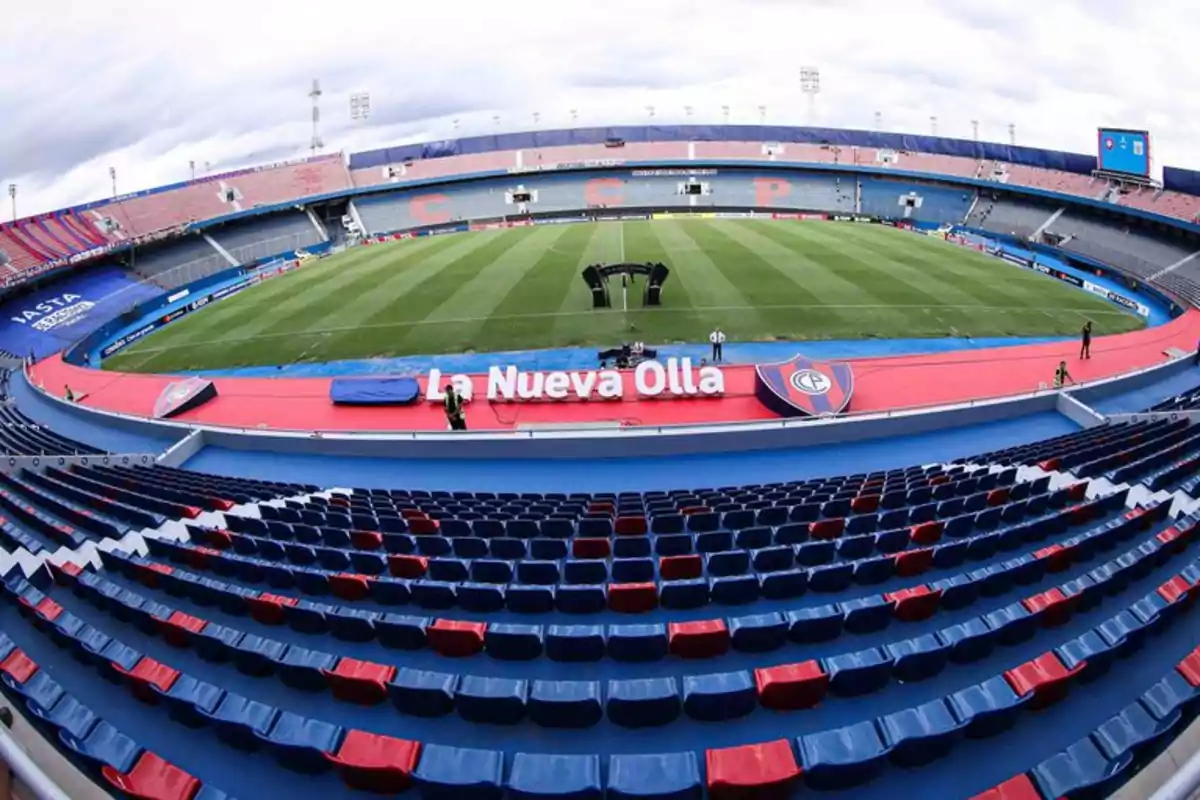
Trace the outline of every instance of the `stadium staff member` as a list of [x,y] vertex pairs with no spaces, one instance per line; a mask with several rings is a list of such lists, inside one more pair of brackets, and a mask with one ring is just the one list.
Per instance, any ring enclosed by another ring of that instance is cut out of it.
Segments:
[[1061,361],[1056,371],[1053,384],[1055,389],[1060,389],[1068,382],[1074,383],[1074,380],[1067,370],[1067,361]]
[[463,399],[455,390],[453,384],[447,384],[445,388],[444,404],[445,414],[451,430],[466,430],[465,413]]
[[1092,327],[1092,323],[1089,319],[1085,323],[1081,331],[1081,342],[1080,359],[1090,359],[1090,350]]
[[715,363],[723,360],[723,347],[726,337],[719,327],[714,329],[710,335],[710,343],[712,347],[712,361]]

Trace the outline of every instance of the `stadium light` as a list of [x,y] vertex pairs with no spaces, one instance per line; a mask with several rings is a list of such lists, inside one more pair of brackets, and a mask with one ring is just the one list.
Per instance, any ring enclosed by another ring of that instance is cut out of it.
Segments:
[[453,129],[457,135],[458,129],[459,131],[460,120],[456,118],[452,120]]
[[189,166],[191,178],[194,182],[196,175],[196,166],[194,160],[189,160]]
[[653,119],[655,115],[655,105],[647,105],[645,108],[648,114],[649,118]]
[[1008,126],[1009,137],[1010,139],[1010,144],[1014,146],[1016,145],[1016,128],[1015,124],[1011,123]]
[[535,111],[532,114],[532,116],[535,129],[539,126],[541,114]]
[[311,111],[312,133],[310,144],[312,155],[315,156],[320,149],[323,148],[324,144],[319,134],[320,114],[319,102],[323,93],[318,79],[313,79],[308,96],[312,102]]
[[16,199],[18,189],[17,184],[11,182],[8,186],[8,193],[10,197],[12,206],[12,218],[15,223],[17,218]]
[[690,119],[693,114],[693,106],[689,105],[685,105],[684,108],[686,117]]
[[722,105],[722,111],[724,122],[724,124],[728,125],[730,120],[730,105]]
[[801,67],[800,72],[800,84],[801,92],[807,97],[808,115],[808,125],[814,124],[816,116],[816,98],[821,89],[820,76],[820,71],[818,67]]
[[498,130],[500,123],[500,119],[501,119],[499,115],[493,115],[492,120],[496,129]]
[[365,92],[355,92],[350,95],[350,114],[352,120],[364,120],[369,118],[371,110],[370,101],[370,93]]
[[112,184],[112,194],[114,198],[117,196],[117,188],[116,177],[117,175],[115,167],[110,166],[108,171]]
[[938,134],[938,117],[934,115],[929,116],[931,135],[936,137]]
[[874,111],[874,126],[875,130],[879,131],[883,131],[883,116],[881,111]]
[[758,108],[760,120],[760,125],[765,124],[767,109],[767,105],[759,105]]
[[977,141],[979,140],[979,120],[972,120],[971,122],[973,134],[973,139]]
[[578,117],[578,109],[572,107],[569,111],[571,117],[572,125],[576,124]]

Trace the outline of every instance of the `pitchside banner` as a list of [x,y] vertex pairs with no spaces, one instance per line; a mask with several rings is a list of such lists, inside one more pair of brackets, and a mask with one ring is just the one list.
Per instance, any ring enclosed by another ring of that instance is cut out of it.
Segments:
[[89,333],[130,307],[153,298],[161,292],[160,288],[130,280],[124,272],[116,268],[104,267],[73,274],[32,293],[6,301],[0,307],[0,348],[16,355],[25,356],[32,352],[39,358],[52,354]]

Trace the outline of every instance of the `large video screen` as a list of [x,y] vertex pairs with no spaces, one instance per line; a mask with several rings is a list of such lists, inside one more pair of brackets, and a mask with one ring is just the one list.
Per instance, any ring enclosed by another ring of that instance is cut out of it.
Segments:
[[1100,128],[1098,132],[1098,153],[1097,160],[1098,170],[1147,177],[1150,173],[1150,144],[1148,132],[1120,129]]

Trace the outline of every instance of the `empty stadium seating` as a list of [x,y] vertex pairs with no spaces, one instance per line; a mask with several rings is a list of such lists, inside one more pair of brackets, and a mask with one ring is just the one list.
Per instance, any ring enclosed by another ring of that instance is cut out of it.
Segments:
[[35,574],[8,573],[0,587],[0,688],[80,769],[121,796],[188,798],[295,796],[362,797],[414,787],[424,797],[651,798],[781,796],[807,788],[865,798],[973,796],[1039,798],[1104,796],[1160,752],[1200,709],[1200,640],[1191,621],[1200,571],[1188,548],[1200,529],[1200,516],[1172,516],[1170,502],[1131,493],[1129,481],[1173,488],[1190,476],[1161,471],[1200,452],[1200,436],[1184,419],[1107,425],[948,464],[779,483],[624,493],[467,492],[390,489],[338,490],[217,476],[157,466],[49,465],[0,476],[0,547],[54,556]]
[[325,235],[317,229],[305,212],[286,212],[263,219],[253,219],[228,225],[209,232],[213,239],[240,264],[252,263],[257,260],[300,249],[310,248],[327,240]]
[[0,383],[0,456],[86,455],[100,453],[96,449],[58,434],[36,423],[20,412],[16,406],[4,402],[4,387],[7,383],[8,378],[6,373]]
[[[812,144],[723,141],[628,142],[616,149],[594,144],[493,151],[460,155],[444,155],[412,160],[398,155],[392,164],[348,171],[341,156],[336,154],[210,176],[152,192],[137,193],[79,210],[72,209],[0,225],[0,285],[11,285],[95,249],[179,233],[185,226],[264,206],[319,198],[363,187],[493,172],[541,174],[557,167],[601,163],[641,164],[705,160],[848,165],[949,177],[984,179],[1093,199],[1108,198],[1121,205],[1193,221],[1200,210],[1200,200],[1171,191],[1136,190],[1110,198],[1110,184],[1092,176],[973,158],[888,149]],[[1184,264],[1178,271],[1160,275],[1161,271],[1195,250],[1188,244],[1167,244],[1138,234],[1115,238],[1090,229],[1076,233],[1067,248],[1154,281],[1188,301],[1200,300],[1200,265]],[[874,178],[863,179],[863,204],[847,189],[828,196],[797,191],[783,207],[846,212],[894,214],[892,201],[873,190]],[[972,220],[982,228],[1027,236],[1041,225],[1039,204],[1003,200],[979,205]],[[384,201],[368,213],[372,233],[446,221],[438,209],[413,220]],[[963,215],[951,196],[960,191],[925,188],[931,206],[908,216],[921,221],[958,222]],[[270,255],[267,242],[290,231],[296,241],[318,237],[304,247],[328,237],[314,231],[310,237],[299,223],[275,237],[268,229],[277,223],[267,221],[257,249],[237,238],[234,257],[239,261]],[[661,181],[664,191],[629,189],[629,196],[617,204],[632,205],[641,200],[678,201],[676,196],[665,197],[667,181]],[[701,205],[718,205],[740,199],[737,190],[691,198]],[[496,215],[514,212],[492,192],[480,209]],[[560,210],[573,194],[554,199],[550,190],[539,211]],[[169,287],[180,285],[152,266],[145,272]],[[1083,219],[1073,226],[1063,218],[1063,227],[1101,226]],[[821,179],[796,178],[795,183],[816,186]],[[208,274],[199,266],[185,274]],[[210,255],[212,268],[221,263]],[[593,198],[580,207],[598,204]]]

